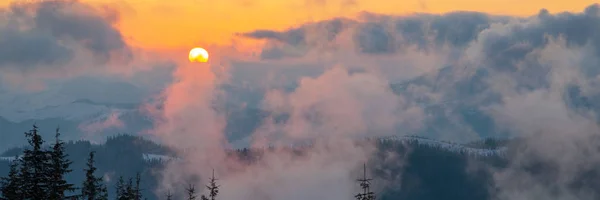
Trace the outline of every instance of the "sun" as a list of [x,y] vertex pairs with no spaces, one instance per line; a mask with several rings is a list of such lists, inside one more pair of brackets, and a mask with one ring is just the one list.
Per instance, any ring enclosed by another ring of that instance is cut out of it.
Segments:
[[207,62],[209,57],[209,56],[208,52],[204,49],[199,47],[197,47],[190,50],[189,54],[189,58],[190,62]]

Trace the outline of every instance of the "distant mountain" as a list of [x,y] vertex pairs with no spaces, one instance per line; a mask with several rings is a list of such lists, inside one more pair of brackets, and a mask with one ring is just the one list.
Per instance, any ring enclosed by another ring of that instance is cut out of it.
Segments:
[[[137,134],[139,131],[151,128],[152,122],[136,110],[120,110],[114,109],[109,111],[96,113],[85,118],[81,119],[65,118],[57,117],[38,119],[30,119],[17,122],[10,121],[6,118],[0,117],[0,151],[16,146],[24,145],[25,141],[22,140],[24,132],[30,129],[33,123],[44,129],[41,134],[44,137],[51,138],[54,133],[54,128],[60,128],[61,132],[66,140],[77,140],[84,139],[96,142],[102,142],[108,136],[123,133],[130,133]],[[106,121],[112,115],[117,115],[123,126],[116,126],[95,130],[86,130],[86,126],[94,127],[92,126],[102,126],[102,122]],[[84,108],[88,104],[83,104]]]

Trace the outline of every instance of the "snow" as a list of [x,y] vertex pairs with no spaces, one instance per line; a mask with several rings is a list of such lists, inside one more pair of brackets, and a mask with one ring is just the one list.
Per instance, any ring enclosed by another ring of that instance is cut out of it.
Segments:
[[[491,149],[475,148],[466,146],[462,144],[455,143],[442,141],[420,137],[412,136],[389,136],[385,137],[363,138],[363,139],[372,141],[377,140],[380,142],[392,141],[396,142],[409,143],[415,143],[419,145],[424,145],[430,147],[443,149],[452,152],[459,153],[463,153],[475,156],[494,156],[498,155],[501,156],[505,155],[506,149],[505,147],[500,148],[496,149]],[[284,147],[296,149],[300,149],[312,146],[313,142],[309,140],[299,141],[294,143],[286,144],[270,144],[264,147],[265,148]],[[234,142],[234,147],[239,148],[243,145],[251,142],[246,138],[241,140]]]
[[470,155],[485,156],[505,155],[506,147],[502,147],[497,149],[489,149],[468,147],[461,144],[449,142],[435,140],[426,138],[411,136],[389,136],[387,137],[383,137],[377,138],[380,142],[390,141],[411,142],[415,142],[419,145],[423,145],[431,147],[440,148],[451,152],[460,153],[465,153]]
[[[2,161],[6,161],[11,162],[15,160],[16,158],[13,156],[9,157],[0,157],[1,162]],[[22,156],[18,156],[19,158]]]
[[143,154],[143,159],[146,161],[163,161],[178,160],[178,158],[169,156],[154,154]]

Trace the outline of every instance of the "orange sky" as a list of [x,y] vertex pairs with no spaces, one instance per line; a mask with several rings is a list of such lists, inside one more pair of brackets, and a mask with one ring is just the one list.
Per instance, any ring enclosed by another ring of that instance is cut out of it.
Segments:
[[[390,14],[404,14],[416,12],[441,13],[458,10],[480,11],[489,13],[525,16],[537,13],[540,8],[547,8],[550,12],[571,11],[580,12],[587,6],[597,2],[596,0],[448,0],[354,0],[355,4],[350,0],[203,0],[81,0],[96,3],[108,3],[119,7],[123,14],[121,21],[118,26],[132,44],[150,48],[183,48],[211,43],[216,44],[226,44],[231,42],[232,33],[250,31],[256,29],[274,29],[281,30],[307,21],[323,19],[339,16],[352,16],[361,11]],[[9,0],[0,0],[0,4],[8,4]]]

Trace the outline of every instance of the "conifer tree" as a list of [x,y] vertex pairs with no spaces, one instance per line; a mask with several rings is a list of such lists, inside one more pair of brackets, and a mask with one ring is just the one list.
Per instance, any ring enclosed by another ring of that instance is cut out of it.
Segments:
[[10,166],[10,170],[8,176],[6,177],[2,177],[0,181],[1,186],[0,191],[2,192],[2,196],[0,196],[0,199],[5,200],[18,200],[23,199],[21,188],[20,186],[22,183],[20,180],[18,169],[18,158],[15,158],[15,160],[11,162]]
[[189,185],[187,189],[186,187],[187,194],[187,198],[188,196],[187,200],[195,200],[196,198],[196,191],[194,185],[190,184]]
[[141,191],[139,194],[137,193],[139,186],[137,186],[139,181],[138,182],[139,178],[136,177],[136,185],[134,185],[133,180],[132,178],[129,179],[127,183],[125,183],[123,177],[121,176],[118,181],[116,187],[117,195],[116,199],[119,200],[134,200],[141,199]]
[[116,185],[116,199],[119,200],[125,200],[126,196],[125,193],[126,193],[125,189],[125,185],[124,180],[122,176],[120,176],[118,181]]
[[86,178],[81,189],[81,198],[84,200],[102,200],[107,196],[106,192],[106,188],[103,184],[103,181],[101,177],[96,177],[94,174],[97,169],[94,165],[94,156],[95,152],[91,151],[88,159],[86,173]]
[[132,178],[129,178],[129,180],[126,186],[126,199],[131,200],[135,199],[134,198],[134,194],[133,183]]
[[140,173],[137,173],[136,176],[135,187],[133,189],[133,199],[138,200],[142,200],[142,196],[140,186],[141,181],[141,177]]
[[366,164],[364,164],[363,173],[363,178],[356,180],[360,183],[361,189],[363,189],[362,193],[359,193],[354,197],[358,200],[375,200],[376,198],[374,192],[373,193],[370,189],[370,181],[373,179],[368,179],[366,176]]
[[210,180],[209,185],[206,185],[206,186],[209,191],[209,196],[207,197],[204,195],[201,196],[201,200],[215,200],[219,192],[219,187],[221,187],[216,184],[216,180],[217,180],[214,175],[214,170],[213,168],[212,176]]
[[49,175],[49,153],[41,148],[44,142],[40,134],[36,125],[33,125],[33,129],[25,133],[30,147],[24,150],[22,159],[20,159],[20,170],[21,188],[23,188],[23,199],[48,199],[48,188],[50,180]]
[[69,184],[65,179],[65,174],[72,172],[69,168],[72,162],[68,159],[65,150],[64,143],[59,139],[60,133],[57,127],[55,137],[56,141],[50,153],[50,163],[51,167],[49,176],[51,181],[50,182],[48,194],[49,195],[48,200],[62,200],[66,198],[65,192],[71,192],[75,190],[73,184]]
[[100,192],[100,194],[98,200],[108,200],[108,191],[106,185],[102,185]]

